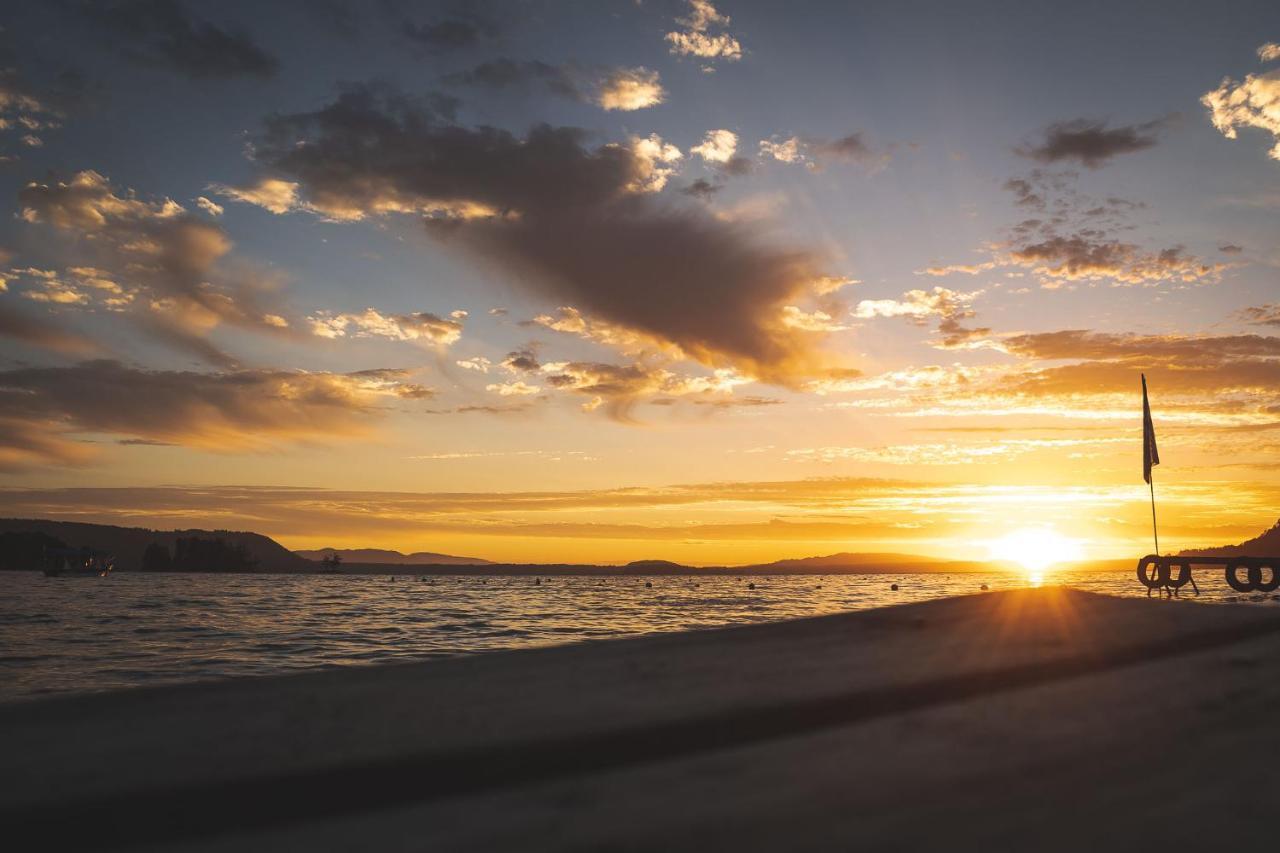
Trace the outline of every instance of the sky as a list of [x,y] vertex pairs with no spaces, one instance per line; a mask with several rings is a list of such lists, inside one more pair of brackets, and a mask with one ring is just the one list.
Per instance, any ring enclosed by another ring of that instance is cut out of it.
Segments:
[[980,559],[1001,536],[1049,529],[1096,558],[1136,557],[1152,551],[1150,495],[1142,479],[1140,374],[1146,373],[1161,454],[1155,485],[1162,549],[1243,541],[1276,523],[1280,485],[1280,7],[1273,3],[760,3],[735,0],[572,2],[70,2],[8,3],[0,23],[0,285],[0,514],[148,526],[253,529],[295,548],[372,546],[534,562],[668,559],[703,566],[852,551]]

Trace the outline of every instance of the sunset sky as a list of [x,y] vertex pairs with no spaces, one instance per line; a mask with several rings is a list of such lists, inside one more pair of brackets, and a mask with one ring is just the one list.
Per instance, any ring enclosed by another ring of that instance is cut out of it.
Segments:
[[1140,371],[1147,374],[1161,453],[1156,485],[1165,548],[1242,541],[1280,517],[1280,3],[1016,3],[498,2],[10,3],[0,19],[0,192],[11,212],[0,220],[0,513],[148,526],[256,529],[292,547],[376,546],[522,561],[742,563],[844,551],[892,551],[973,558],[1010,530],[1049,526],[1084,543],[1088,557],[1136,557],[1151,550],[1150,505],[1141,474]]

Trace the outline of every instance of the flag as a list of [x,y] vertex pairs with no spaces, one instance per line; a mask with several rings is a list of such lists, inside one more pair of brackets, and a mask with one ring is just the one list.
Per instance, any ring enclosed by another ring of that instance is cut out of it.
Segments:
[[1160,463],[1153,424],[1152,422],[1145,377],[1143,373],[1142,378],[1143,408],[1143,476],[1146,483],[1151,484],[1151,469]]

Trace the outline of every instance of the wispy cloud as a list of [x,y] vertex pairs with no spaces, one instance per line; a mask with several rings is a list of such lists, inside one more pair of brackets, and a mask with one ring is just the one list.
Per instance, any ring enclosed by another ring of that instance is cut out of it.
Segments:
[[709,0],[689,0],[689,14],[675,20],[681,29],[669,32],[665,36],[672,54],[710,60],[721,59],[735,62],[743,57],[743,49],[738,39],[726,31],[716,32],[716,30],[725,30],[731,22],[729,17],[719,12]]

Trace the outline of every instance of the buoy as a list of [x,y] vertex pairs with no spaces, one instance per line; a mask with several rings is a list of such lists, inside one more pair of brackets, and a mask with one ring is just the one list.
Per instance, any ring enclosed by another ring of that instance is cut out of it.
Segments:
[[648,582],[648,580],[645,584],[646,588],[652,588],[652,582]]
[[539,578],[535,578],[535,585],[540,585],[541,583],[541,579]]
[[988,584],[985,583],[981,585],[981,589],[982,591],[986,591],[989,589]]
[[891,591],[895,591],[899,590],[899,584],[895,583],[891,585]]
[[753,583],[749,583],[748,585],[748,589],[753,590],[756,588],[755,584]]

